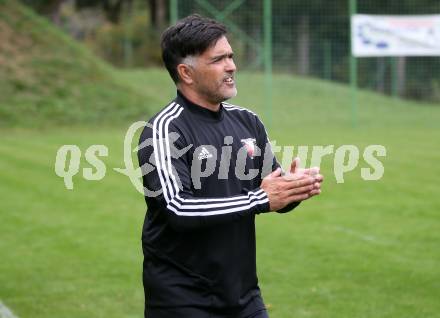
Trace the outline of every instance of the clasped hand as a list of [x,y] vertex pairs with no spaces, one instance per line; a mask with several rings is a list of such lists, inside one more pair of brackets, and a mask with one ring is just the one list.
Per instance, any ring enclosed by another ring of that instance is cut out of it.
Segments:
[[321,193],[321,184],[323,180],[323,176],[319,172],[321,171],[316,167],[305,169],[299,168],[300,160],[299,158],[295,158],[292,162],[289,172],[284,175],[282,173],[281,168],[278,168],[263,179],[260,186],[266,193],[268,197],[270,206],[270,211],[277,211],[294,202],[299,202],[310,198]]

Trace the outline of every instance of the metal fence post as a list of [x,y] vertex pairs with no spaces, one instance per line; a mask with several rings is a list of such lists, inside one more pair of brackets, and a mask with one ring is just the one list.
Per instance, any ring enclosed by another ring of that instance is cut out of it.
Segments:
[[331,80],[332,66],[332,58],[331,53],[332,55],[331,48],[331,41],[329,40],[325,40],[324,43],[323,52],[324,50],[324,78],[327,80]]
[[176,0],[170,0],[169,4],[170,6],[170,22],[172,25],[176,23],[178,19],[178,1]]
[[[357,127],[358,118],[357,120],[358,115],[357,106],[358,108],[357,91],[357,59],[353,55],[351,51],[351,46],[350,49],[350,85],[351,89],[352,119],[352,123],[353,127]],[[350,29],[351,27],[351,18],[357,11],[357,0],[349,0],[349,9]],[[350,31],[351,38],[350,36],[350,42],[352,45],[352,36]]]
[[272,74],[272,0],[263,0],[264,2],[264,57],[265,79],[265,99],[266,121],[266,125],[270,128],[272,124],[272,91],[273,87]]
[[397,57],[393,56],[394,57],[390,57],[391,63],[391,94],[393,98],[397,99],[399,96],[398,82],[397,67]]

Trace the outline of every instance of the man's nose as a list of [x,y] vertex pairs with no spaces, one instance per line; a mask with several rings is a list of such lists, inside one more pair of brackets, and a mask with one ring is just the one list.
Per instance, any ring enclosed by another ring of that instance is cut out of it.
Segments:
[[227,72],[235,72],[236,70],[236,66],[233,59],[232,58],[228,58],[226,62],[226,66],[225,67]]

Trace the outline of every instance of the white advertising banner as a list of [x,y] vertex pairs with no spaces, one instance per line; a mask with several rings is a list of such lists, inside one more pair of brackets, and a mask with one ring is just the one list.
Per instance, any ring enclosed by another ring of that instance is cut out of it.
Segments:
[[351,16],[351,22],[352,54],[357,57],[388,56],[440,56],[440,15],[389,16],[381,15],[370,15],[359,14]]

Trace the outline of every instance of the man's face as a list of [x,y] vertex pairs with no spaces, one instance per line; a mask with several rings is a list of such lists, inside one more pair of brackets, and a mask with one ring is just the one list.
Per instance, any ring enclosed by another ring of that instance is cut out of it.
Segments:
[[209,48],[202,54],[195,58],[195,64],[193,68],[193,89],[202,97],[212,104],[217,104],[237,95],[237,90],[235,85],[234,74],[236,70],[236,67],[233,60],[233,51],[226,37],[221,37],[215,45]]

